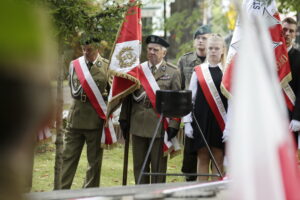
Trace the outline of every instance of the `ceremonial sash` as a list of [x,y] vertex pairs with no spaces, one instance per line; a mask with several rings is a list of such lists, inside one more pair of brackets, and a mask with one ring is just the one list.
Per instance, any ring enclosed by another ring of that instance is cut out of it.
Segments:
[[[147,62],[143,62],[145,63],[140,64],[138,68],[139,70],[139,79],[152,105],[153,109],[156,108],[156,91],[160,89],[152,73],[147,64]],[[164,138],[163,151],[164,149],[164,155],[167,155],[169,152],[171,157],[177,154],[180,150],[180,146],[178,141],[176,137],[172,138],[171,141],[168,141],[168,136],[166,131],[168,127],[169,122],[169,118],[164,118],[163,121],[163,127],[165,131]],[[160,117],[160,116],[157,112],[158,117]]]
[[212,111],[222,132],[224,132],[223,131],[225,127],[226,115],[226,111],[221,98],[215,85],[212,77],[209,70],[208,64],[202,64],[204,65],[194,67],[195,70],[199,84],[208,103],[210,108]]
[[106,115],[107,107],[105,102],[94,80],[91,75],[89,70],[86,64],[84,57],[83,56],[73,61],[72,63],[75,69],[75,71],[83,89],[88,97],[91,104],[97,113],[100,118],[104,120],[107,120],[108,124],[108,127],[103,126],[101,141],[102,148],[103,147],[109,147],[109,145],[112,145],[117,141],[111,118],[107,119]]
[[284,92],[284,96],[288,109],[292,112],[294,109],[296,97],[295,94],[289,84],[290,83],[286,83],[285,85],[281,84],[282,86],[282,88]]

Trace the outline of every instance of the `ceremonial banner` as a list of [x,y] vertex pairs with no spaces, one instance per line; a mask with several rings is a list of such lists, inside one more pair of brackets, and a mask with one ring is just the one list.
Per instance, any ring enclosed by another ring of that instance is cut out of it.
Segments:
[[243,29],[243,39],[240,43],[240,51],[236,60],[232,83],[232,119],[230,122],[231,132],[228,139],[228,144],[229,172],[228,176],[232,180],[229,199],[244,200],[263,200],[267,199],[271,200],[300,199],[300,175],[296,160],[296,153],[292,137],[288,127],[288,117],[281,86],[278,77],[278,70],[276,73],[276,63],[274,51],[274,42],[272,42],[268,30],[269,25],[263,22],[263,18],[259,16],[250,16],[242,12],[241,18]]
[[[139,65],[140,61],[141,47],[141,40],[142,36],[141,29],[141,11],[139,5],[134,6],[129,8],[127,12],[123,23],[119,32],[117,36],[115,48],[114,48],[110,62],[109,68],[114,76],[110,93],[109,98],[107,114],[109,116],[115,111],[122,101],[123,98],[135,90],[140,87],[140,83],[138,79],[130,73],[135,67]],[[134,0],[129,0],[133,5],[137,2]]]
[[[284,38],[282,34],[282,28],[281,23],[277,9],[276,4],[274,0],[267,1],[253,0],[244,0],[243,5],[243,12],[247,12],[251,17],[257,16],[265,20],[267,24],[272,40],[273,49],[276,58],[277,74],[280,81],[281,86],[284,92],[284,96],[288,107],[292,112],[295,99],[295,96],[288,83],[291,80],[290,67],[288,60],[287,50]],[[225,68],[225,72],[223,76],[222,84],[221,88],[224,95],[229,98],[231,95],[231,87],[232,73],[236,55],[239,51],[240,43],[243,38],[241,31],[241,25],[239,20],[238,20],[234,31],[232,40],[230,45]],[[257,40],[259,36],[255,37],[252,37],[252,40]],[[256,59],[254,56],[252,59]],[[250,73],[249,76],[253,76]]]

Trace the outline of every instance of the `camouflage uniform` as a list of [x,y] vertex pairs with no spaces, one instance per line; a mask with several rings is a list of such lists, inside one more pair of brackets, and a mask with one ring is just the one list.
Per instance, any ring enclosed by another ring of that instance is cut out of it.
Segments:
[[178,66],[180,70],[181,74],[181,83],[182,89],[188,89],[189,87],[190,80],[193,72],[194,67],[202,63],[201,59],[197,56],[196,52],[191,52],[184,54],[179,60],[178,62]]

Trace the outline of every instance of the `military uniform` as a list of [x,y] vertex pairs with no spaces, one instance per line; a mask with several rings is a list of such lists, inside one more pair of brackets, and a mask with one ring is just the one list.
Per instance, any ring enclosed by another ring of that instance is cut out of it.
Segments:
[[[73,99],[73,102],[67,120],[67,129],[64,140],[63,160],[62,171],[61,189],[69,189],[72,183],[84,144],[86,141],[87,147],[88,170],[87,168],[85,183],[83,187],[98,187],[100,182],[100,175],[102,160],[102,156],[103,152],[101,148],[101,137],[104,120],[99,117],[82,88],[75,71],[74,67],[70,64],[69,82]],[[107,89],[108,83],[108,61],[100,56],[99,56],[93,64],[88,65],[90,72],[104,99],[106,98],[108,93]]]
[[[122,109],[120,115],[120,120],[126,120],[130,122],[130,127],[129,131],[132,135],[133,158],[135,182],[137,183],[138,179],[148,148],[156,127],[159,120],[157,113],[154,110],[143,88],[140,88],[126,98],[128,99],[123,102]],[[177,67],[164,61],[159,67],[154,74],[154,77],[161,90],[180,90],[180,81],[181,83],[180,73]],[[167,157],[163,157],[163,139],[164,131],[161,125],[154,143],[149,159],[151,163],[151,172],[160,172],[165,173],[167,165]],[[165,182],[165,176],[160,176],[156,177],[152,175],[151,183],[159,183]],[[178,130],[179,128],[179,122],[174,120],[170,120],[169,126]],[[150,183],[150,179],[149,176],[143,176],[141,180],[141,184]],[[149,172],[150,170],[149,162],[145,167],[145,172]]]
[[185,54],[179,59],[178,64],[178,66],[180,70],[181,74],[181,83],[182,89],[188,89],[189,87],[190,80],[193,72],[194,67],[204,62],[197,56],[196,52],[190,52]]
[[[178,63],[178,67],[180,68],[182,80],[181,78],[182,84],[182,89],[188,89],[189,87],[190,80],[193,72],[194,67],[202,63],[202,60],[197,56],[196,52],[190,52],[185,54],[179,59]],[[187,137],[185,137],[185,143],[183,163],[182,168],[182,172],[185,173],[196,173],[197,171],[197,156],[196,154],[192,154],[190,149],[191,147],[191,139]],[[196,180],[196,177],[187,177],[187,180],[190,181]]]

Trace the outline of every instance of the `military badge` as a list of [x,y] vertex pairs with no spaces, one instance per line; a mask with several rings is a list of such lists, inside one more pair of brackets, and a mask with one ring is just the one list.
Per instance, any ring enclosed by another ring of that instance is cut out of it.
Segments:
[[96,64],[97,67],[101,67],[102,66],[102,62],[101,61],[97,61]]
[[137,60],[137,56],[134,52],[134,50],[133,48],[128,46],[129,47],[123,47],[119,53],[118,53],[116,57],[119,62],[120,67],[123,68],[129,67],[133,65]]
[[167,74],[163,75],[163,76],[158,79],[160,80],[170,80],[171,78],[169,74]]

